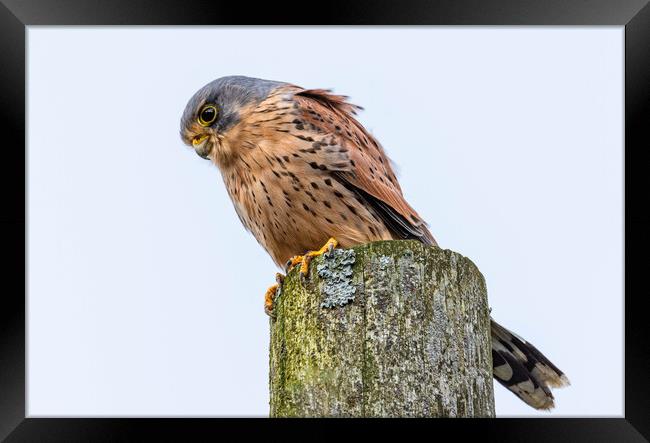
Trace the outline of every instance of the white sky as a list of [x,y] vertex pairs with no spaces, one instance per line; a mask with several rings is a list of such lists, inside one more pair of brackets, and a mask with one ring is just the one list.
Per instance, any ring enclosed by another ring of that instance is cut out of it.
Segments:
[[272,283],[276,269],[264,251],[240,224],[217,170],[180,143],[179,116],[195,90],[219,76],[238,74],[296,83],[305,87],[333,88],[366,109],[359,117],[399,166],[399,178],[407,199],[429,223],[440,245],[472,258],[486,278],[493,318],[532,342],[567,374],[573,386],[555,391],[557,407],[551,414],[535,412],[495,382],[496,416],[623,416],[623,27],[579,28],[408,27],[389,28],[78,28],[28,27],[28,416],[164,415],[267,416],[269,323],[262,309],[264,290]]

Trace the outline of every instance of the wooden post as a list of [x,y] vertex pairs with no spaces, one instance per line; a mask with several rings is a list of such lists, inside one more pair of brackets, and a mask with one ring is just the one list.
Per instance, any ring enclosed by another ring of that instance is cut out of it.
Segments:
[[275,301],[276,318],[271,320],[270,367],[270,416],[275,417],[316,417],[329,416],[374,417],[423,416],[442,417],[494,417],[490,322],[486,288],[483,276],[470,260],[454,252],[424,245],[415,241],[380,241],[346,250],[337,249],[311,261],[309,278],[301,279],[297,268],[289,273]]

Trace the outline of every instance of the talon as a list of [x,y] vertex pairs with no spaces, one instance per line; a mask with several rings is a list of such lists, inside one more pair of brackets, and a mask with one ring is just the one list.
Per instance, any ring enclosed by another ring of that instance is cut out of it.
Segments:
[[276,272],[276,283],[270,286],[267,290],[265,294],[264,309],[265,313],[272,318],[275,318],[274,307],[274,300],[277,295],[277,291],[282,284],[284,279],[284,275]]
[[309,264],[311,261],[312,257],[313,256],[309,255],[311,251],[304,255],[301,263],[300,272],[302,276],[302,277],[306,277],[309,271]]
[[286,273],[288,272],[294,267],[298,264],[300,264],[300,270],[302,278],[306,278],[308,274],[309,268],[309,264],[312,258],[317,256],[322,255],[327,252],[332,252],[334,248],[338,246],[338,241],[332,237],[326,243],[326,244],[317,251],[308,251],[302,256],[295,256],[288,260],[285,266]]
[[324,247],[327,247],[327,251],[331,253],[338,245],[338,241],[334,238],[333,237],[328,240]]
[[292,268],[303,261],[304,256],[294,256],[288,260],[285,266],[285,272],[289,272]]
[[275,319],[275,313],[273,312],[274,306],[274,300],[277,295],[277,292],[284,280],[285,276],[277,272],[275,277],[276,283],[270,286],[267,290],[265,294],[264,310],[266,314]]
[[271,317],[275,316],[273,312],[274,307],[274,303],[273,301],[277,290],[280,284],[276,283],[268,288],[265,294],[264,309],[265,313]]

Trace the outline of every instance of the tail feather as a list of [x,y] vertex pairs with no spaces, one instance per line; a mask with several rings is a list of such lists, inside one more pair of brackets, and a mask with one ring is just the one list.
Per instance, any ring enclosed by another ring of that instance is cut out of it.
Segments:
[[511,391],[529,405],[537,409],[548,410],[554,408],[554,398],[550,389],[570,385],[569,380],[562,371],[558,368],[530,343],[500,325],[491,319],[493,371],[494,377],[504,386]]

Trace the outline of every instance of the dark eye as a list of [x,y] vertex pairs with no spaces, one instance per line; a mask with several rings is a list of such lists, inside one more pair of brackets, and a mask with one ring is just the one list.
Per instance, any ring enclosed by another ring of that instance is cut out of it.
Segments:
[[217,114],[217,110],[216,106],[212,105],[205,105],[201,110],[199,114],[198,121],[200,125],[205,126],[209,126],[216,120]]

